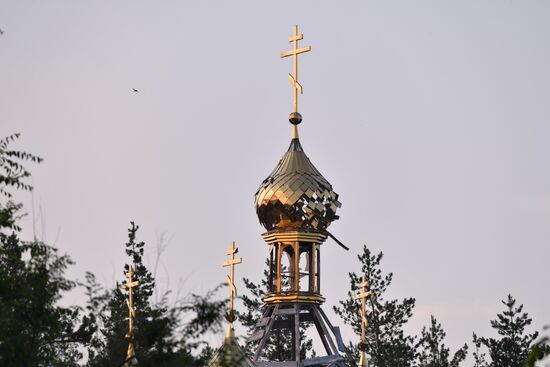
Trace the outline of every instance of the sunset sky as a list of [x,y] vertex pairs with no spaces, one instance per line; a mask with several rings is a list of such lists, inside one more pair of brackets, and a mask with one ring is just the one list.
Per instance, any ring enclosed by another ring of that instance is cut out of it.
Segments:
[[[300,127],[301,142],[307,155],[340,195],[340,219],[331,226],[331,232],[352,249],[346,252],[329,240],[322,248],[322,289],[328,313],[349,288],[347,271],[359,271],[356,255],[364,244],[385,254],[382,268],[395,274],[389,297],[417,297],[417,306],[409,331],[417,334],[433,313],[443,324],[452,348],[471,341],[472,332],[493,336],[489,323],[502,308],[500,301],[511,292],[534,319],[533,331],[550,322],[549,262],[550,247],[550,1],[276,1],[50,1],[0,0],[0,121],[1,137],[20,131],[23,137],[13,147],[40,155],[46,160],[38,166],[29,165],[36,191],[17,195],[29,214],[24,221],[26,238],[33,238],[33,197],[36,235],[70,255],[76,263],[69,271],[70,277],[83,279],[85,271],[92,271],[106,287],[121,279],[127,228],[131,219],[141,226],[139,237],[148,243],[147,263],[154,265],[156,241],[162,233],[169,242],[157,272],[160,288],[202,293],[225,280],[225,249],[235,239],[245,262],[237,268],[237,275],[259,281],[268,249],[260,236],[263,231],[254,212],[253,196],[261,181],[270,173],[289,145],[291,130],[287,117],[292,110],[292,91],[286,75],[291,71],[291,60],[279,58],[279,52],[288,49],[294,23],[298,25],[312,51],[300,57],[300,82],[305,90],[299,105],[304,119]],[[83,292],[78,290],[62,302],[83,303]],[[237,286],[242,294],[245,287],[240,279]]]

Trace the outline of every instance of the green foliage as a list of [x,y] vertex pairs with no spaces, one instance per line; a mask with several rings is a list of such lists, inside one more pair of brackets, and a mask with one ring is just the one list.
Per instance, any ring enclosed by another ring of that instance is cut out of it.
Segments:
[[12,195],[7,189],[10,187],[27,191],[32,191],[32,186],[23,181],[24,179],[30,177],[30,172],[23,166],[22,161],[28,161],[36,163],[40,163],[43,159],[29,153],[9,149],[9,145],[15,141],[21,136],[18,132],[0,140],[0,194],[11,199]]
[[[354,299],[355,295],[359,290],[360,279],[364,274],[368,279],[373,295],[367,300],[368,308],[367,317],[369,325],[367,329],[367,336],[368,344],[364,346],[366,352],[369,356],[369,364],[374,367],[404,367],[413,366],[415,362],[415,338],[404,334],[403,327],[410,319],[415,303],[415,298],[406,298],[402,300],[386,300],[383,296],[393,280],[393,273],[383,274],[380,265],[384,253],[373,255],[365,245],[362,253],[357,256],[361,266],[361,271],[359,275],[353,272],[349,272],[350,284],[350,290],[346,299],[339,302],[340,306],[335,306],[334,311],[343,319],[346,324],[350,325],[358,336],[357,341],[361,332],[360,304]],[[359,354],[358,344],[350,342],[348,346],[347,363],[354,366],[357,362]]]
[[[550,337],[546,336],[539,340],[532,346],[531,350],[528,355],[527,360],[523,367],[534,367],[537,361],[539,361],[550,355],[550,347],[549,343],[550,341]],[[549,329],[548,325],[545,329]]]
[[[243,326],[245,326],[250,334],[252,333],[258,320],[261,318],[264,310],[264,304],[262,300],[266,294],[268,289],[268,270],[264,270],[263,278],[260,283],[255,283],[244,277],[243,281],[250,294],[241,296],[246,312],[237,312],[238,318]],[[286,329],[271,330],[271,336],[264,349],[264,355],[267,360],[272,361],[282,361],[291,360],[290,356],[292,348],[292,339],[290,330]],[[306,328],[300,326],[300,340],[303,341],[301,347],[300,354],[302,358],[313,355],[313,341],[305,336]],[[247,345],[248,351],[251,354],[253,345]],[[283,282],[289,282],[285,278]],[[287,285],[283,283],[283,288]]]
[[[209,292],[204,296],[194,295],[174,306],[169,306],[167,298],[168,294],[163,295],[159,303],[153,302],[155,279],[143,262],[145,243],[136,240],[138,227],[132,222],[128,232],[128,240],[125,251],[135,271],[134,279],[140,282],[138,287],[134,288],[134,301],[136,312],[134,335],[136,356],[141,367],[201,366],[207,361],[213,351],[209,347],[201,348],[207,344],[199,339],[208,331],[217,332],[221,331],[226,302],[213,300],[217,290]],[[88,308],[95,311],[101,327],[94,337],[89,351],[88,367],[103,366],[122,366],[128,346],[125,336],[128,331],[128,309],[125,303],[126,293],[118,287],[104,292],[92,276],[88,274],[86,288],[89,297]],[[182,325],[181,318],[186,315],[189,320]],[[121,278],[123,280],[128,268],[126,264]]]
[[488,365],[486,358],[487,356],[483,349],[482,343],[479,337],[474,333],[472,342],[473,342],[475,349],[473,353],[474,361],[474,366],[472,367],[487,367]]
[[468,348],[466,344],[457,351],[450,360],[450,350],[443,342],[446,335],[440,323],[438,323],[436,319],[432,314],[431,319],[431,323],[429,328],[424,327],[422,330],[421,335],[416,345],[418,362],[417,367],[458,367],[461,362],[465,360],[467,354]]
[[[95,329],[93,315],[86,315],[79,307],[62,307],[58,305],[59,299],[68,291],[75,287],[76,283],[65,278],[65,271],[72,263],[68,256],[58,254],[56,249],[40,241],[25,242],[20,239],[20,229],[18,222],[22,206],[9,201],[0,201],[0,366],[75,366],[82,357],[79,347],[89,341]],[[8,189],[32,190],[31,186],[23,181],[31,175],[23,166],[22,161],[41,162],[40,158],[28,153],[8,150],[8,145],[19,137],[19,133],[0,140],[0,192],[4,198],[11,198],[12,194]]]
[[484,355],[479,352],[473,356],[477,357],[476,363],[476,367],[521,367],[527,360],[531,345],[538,336],[537,332],[530,334],[526,333],[525,328],[531,324],[532,320],[527,313],[523,312],[523,305],[516,306],[516,300],[509,294],[507,300],[502,302],[505,306],[505,310],[501,313],[497,315],[497,319],[491,321],[492,328],[496,330],[500,337],[499,339],[493,338],[479,337],[474,333],[473,340],[474,344],[478,350],[484,347],[487,351],[491,361],[487,362]]

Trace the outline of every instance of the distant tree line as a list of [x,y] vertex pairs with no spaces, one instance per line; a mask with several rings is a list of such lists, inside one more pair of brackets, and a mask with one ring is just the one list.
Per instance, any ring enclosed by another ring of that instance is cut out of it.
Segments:
[[[110,288],[99,284],[93,273],[86,273],[83,283],[66,277],[66,269],[73,264],[69,256],[59,253],[56,248],[38,239],[22,240],[20,222],[24,214],[22,205],[13,201],[13,190],[31,191],[33,187],[27,183],[30,173],[23,164],[42,162],[41,158],[32,154],[11,149],[10,144],[20,137],[18,133],[0,140],[0,366],[20,367],[81,366],[98,367],[123,365],[128,345],[125,337],[128,330],[128,309],[125,303],[126,293],[118,287],[124,280],[128,265],[121,266],[117,286]],[[203,295],[192,294],[176,302],[169,302],[169,292],[163,293],[158,301],[155,296],[155,277],[143,262],[146,244],[138,239],[138,226],[131,221],[126,244],[122,246],[140,284],[134,289],[136,312],[135,333],[136,355],[141,367],[194,367],[205,366],[216,348],[205,341],[209,334],[222,332],[227,309],[225,300],[219,298],[216,288]],[[350,288],[347,298],[334,307],[334,311],[360,335],[359,303],[354,299],[361,276],[366,275],[374,295],[368,299],[368,342],[366,349],[371,367],[455,367],[463,365],[470,348],[466,343],[453,353],[445,344],[446,332],[434,316],[419,335],[407,335],[403,328],[413,315],[415,298],[387,299],[385,295],[393,279],[393,274],[381,272],[382,253],[373,254],[365,245],[358,257],[358,273],[349,272]],[[548,339],[539,339],[537,332],[529,333],[525,330],[533,321],[512,296],[503,301],[504,310],[490,322],[498,337],[484,337],[473,334],[472,344],[474,367],[532,367],[539,360],[550,354]],[[244,279],[249,294],[242,297],[245,310],[237,315],[248,332],[252,330],[260,314],[268,283],[265,279],[257,283]],[[289,337],[278,331],[268,349],[269,359],[283,361],[289,350]],[[84,306],[61,306],[59,301],[66,293],[81,286],[88,298]],[[356,367],[359,351],[357,343],[351,342],[347,345],[347,364]],[[302,356],[314,355],[312,340],[303,344]],[[301,330],[302,337],[306,339],[305,330]]]

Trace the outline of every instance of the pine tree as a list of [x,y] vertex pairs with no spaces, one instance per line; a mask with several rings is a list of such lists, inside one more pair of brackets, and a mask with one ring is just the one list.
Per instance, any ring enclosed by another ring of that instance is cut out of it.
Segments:
[[516,300],[509,294],[507,300],[502,302],[505,306],[505,310],[501,313],[497,315],[497,319],[491,321],[492,328],[496,330],[500,337],[499,339],[494,338],[478,337],[475,333],[472,340],[476,346],[482,346],[486,348],[491,361],[487,362],[481,361],[479,367],[521,367],[527,360],[528,354],[534,341],[538,335],[538,331],[531,334],[526,333],[526,327],[530,325],[532,320],[527,313],[523,312],[523,305],[516,306]]
[[416,345],[418,356],[418,367],[458,367],[461,362],[466,358],[468,347],[466,344],[457,351],[450,360],[450,349],[443,344],[446,334],[443,329],[441,324],[437,322],[436,318],[432,314],[431,319],[431,323],[429,328],[424,327],[421,332],[421,336]]
[[[415,361],[415,338],[404,334],[403,327],[410,319],[415,303],[415,298],[406,298],[402,300],[386,300],[383,296],[393,280],[393,273],[383,274],[380,265],[383,256],[382,252],[374,256],[365,245],[362,253],[357,256],[361,266],[360,274],[349,272],[350,284],[350,290],[346,299],[339,302],[340,306],[335,306],[334,311],[343,319],[346,324],[350,325],[358,336],[358,341],[361,330],[360,304],[354,298],[359,289],[360,278],[365,275],[369,281],[370,289],[374,293],[372,297],[368,298],[367,315],[368,322],[367,335],[368,344],[364,346],[371,366],[376,367],[406,367],[413,366]],[[350,342],[348,346],[347,363],[354,366],[357,362],[359,353],[358,344]]]
[[488,363],[486,359],[486,354],[483,350],[482,343],[479,337],[474,333],[473,336],[473,342],[475,349],[473,353],[474,361],[474,366],[472,367],[488,367]]

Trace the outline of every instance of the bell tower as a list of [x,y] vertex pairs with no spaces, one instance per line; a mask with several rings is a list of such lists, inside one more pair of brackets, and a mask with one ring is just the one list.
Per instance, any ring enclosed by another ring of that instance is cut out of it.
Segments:
[[[261,235],[269,247],[269,268],[268,291],[264,300],[263,314],[248,342],[255,344],[254,363],[258,366],[345,366],[340,352],[345,352],[339,329],[331,324],[321,307],[325,300],[321,293],[321,248],[327,237],[333,237],[326,229],[337,218],[336,211],[341,205],[332,186],[315,167],[306,155],[301,145],[298,134],[298,126],[302,121],[302,117],[298,110],[298,95],[304,91],[298,80],[298,55],[310,51],[311,47],[298,48],[298,41],[303,40],[303,35],[298,33],[298,26],[294,26],[294,35],[288,39],[293,45],[293,50],[281,52],[281,57],[293,57],[293,73],[288,76],[293,88],[294,100],[294,110],[289,117],[292,129],[290,146],[271,174],[263,181],[255,195],[255,205],[259,221],[268,230]],[[274,330],[284,330],[289,339],[291,347],[285,360],[270,361],[265,352],[268,347]],[[326,354],[316,358],[305,358],[301,353],[303,341],[302,336],[305,328],[317,333]]]

